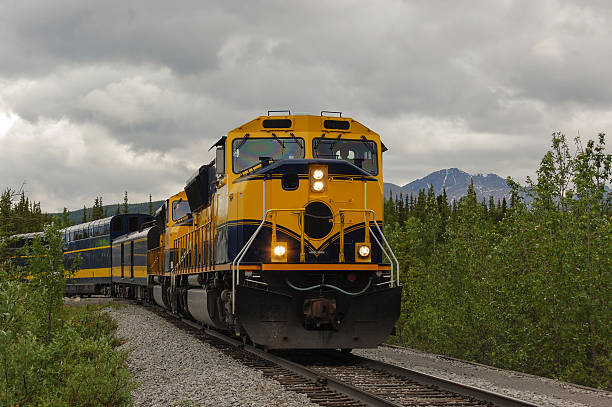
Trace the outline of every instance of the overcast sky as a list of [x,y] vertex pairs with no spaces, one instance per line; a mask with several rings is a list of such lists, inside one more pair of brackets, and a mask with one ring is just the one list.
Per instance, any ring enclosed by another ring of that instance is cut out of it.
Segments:
[[472,173],[490,173],[522,179],[534,173],[554,131],[591,138],[612,128],[612,4],[607,1],[331,1],[171,1],[0,0],[0,188],[17,188],[25,181],[25,191],[48,211],[91,206],[95,197],[102,194],[105,204],[120,202],[126,189],[132,202],[163,199],[181,189],[192,172],[209,159],[208,147],[221,135],[270,109],[289,109],[293,112],[319,114],[319,110],[340,110],[381,134],[388,149],[384,161],[385,181],[403,185],[438,169],[456,167]]

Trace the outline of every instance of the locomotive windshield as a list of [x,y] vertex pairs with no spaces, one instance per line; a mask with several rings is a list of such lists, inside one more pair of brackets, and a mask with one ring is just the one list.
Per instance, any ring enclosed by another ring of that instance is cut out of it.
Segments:
[[274,160],[304,158],[304,140],[300,138],[252,138],[246,137],[233,140],[232,149],[233,172],[239,173],[260,163],[260,157],[268,157]]
[[374,175],[378,175],[378,165],[376,144],[372,141],[354,139],[320,138],[315,138],[313,142],[313,153],[315,158],[340,159],[348,161],[357,166]]

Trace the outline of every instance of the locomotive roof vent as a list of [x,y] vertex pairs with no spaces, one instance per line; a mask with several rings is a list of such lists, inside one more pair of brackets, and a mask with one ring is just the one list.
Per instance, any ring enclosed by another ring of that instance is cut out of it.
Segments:
[[266,129],[290,129],[292,126],[292,120],[288,119],[264,119],[262,123],[262,127]]
[[325,129],[334,130],[349,130],[350,126],[350,122],[347,120],[339,120],[327,119],[323,121],[323,126]]

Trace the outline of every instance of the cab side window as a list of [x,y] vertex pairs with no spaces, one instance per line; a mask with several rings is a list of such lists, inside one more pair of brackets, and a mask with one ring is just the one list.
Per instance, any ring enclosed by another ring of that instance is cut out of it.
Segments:
[[216,150],[216,155],[215,162],[216,174],[218,178],[223,177],[225,174],[225,144],[218,146]]

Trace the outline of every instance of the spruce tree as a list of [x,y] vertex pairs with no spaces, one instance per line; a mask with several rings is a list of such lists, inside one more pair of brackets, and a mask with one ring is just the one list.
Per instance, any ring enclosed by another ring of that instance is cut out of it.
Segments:
[[488,208],[488,212],[489,218],[492,222],[496,222],[498,220],[497,209],[495,204],[494,197],[491,195],[489,199],[487,210]]
[[442,238],[446,230],[447,223],[450,216],[451,209],[449,206],[448,200],[445,188],[444,187],[442,195],[438,196],[438,206],[440,211],[441,219],[441,229],[440,233],[441,233],[440,237]]
[[415,216],[422,222],[423,222],[425,218],[426,198],[425,189],[418,190],[419,191],[415,207]]
[[127,191],[125,191],[124,198],[123,209],[123,213],[125,214],[129,213],[128,195]]
[[96,197],[93,205],[92,210],[89,217],[89,220],[92,221],[96,219],[97,219],[98,212],[99,208],[99,204],[98,197]]
[[384,217],[385,227],[394,223],[397,222],[397,218],[395,210],[395,206],[393,198],[393,195],[390,195],[388,199],[385,199],[384,204]]
[[86,223],[87,221],[87,208],[84,204],[82,217],[81,222],[82,223]]
[[14,221],[12,218],[12,213],[13,199],[14,191],[10,188],[6,188],[2,194],[0,198],[0,236],[5,236],[9,235],[14,234],[15,230]]
[[153,207],[152,200],[152,196],[150,193],[149,198],[149,204],[148,208],[149,212],[149,215],[153,215]]
[[405,217],[404,200],[403,195],[401,192],[399,196],[395,203],[397,209],[396,209],[398,216],[398,221],[401,223],[405,221]]
[[71,225],[71,222],[69,218],[69,214],[67,208],[65,207],[64,206],[63,211],[60,219],[61,227],[63,228],[67,227]]
[[98,219],[101,219],[105,217],[105,214],[102,200],[102,196],[100,196],[99,199],[99,208]]
[[414,213],[415,207],[415,199],[413,194],[411,193],[408,201],[409,203],[409,208],[408,206],[409,214],[411,217]]

